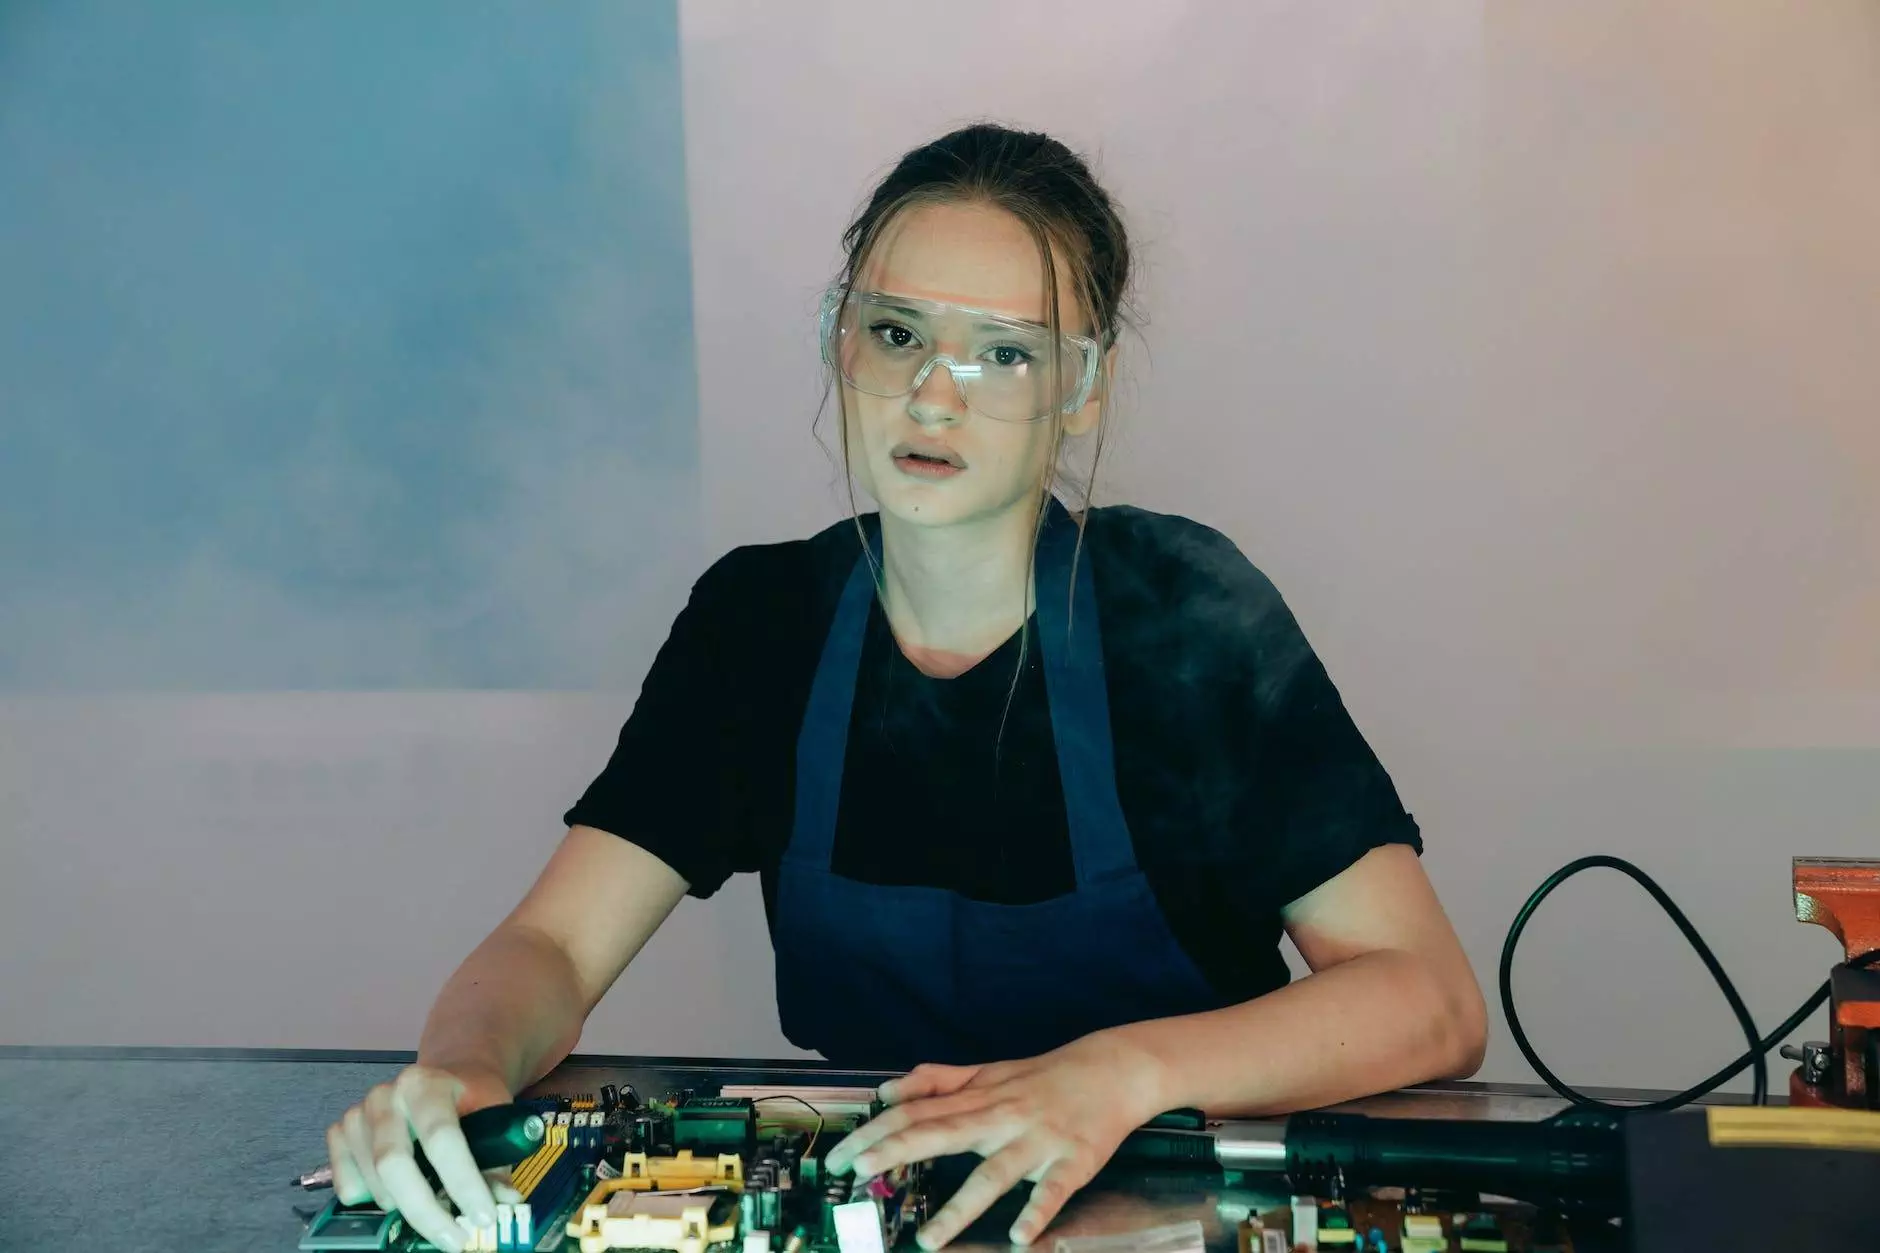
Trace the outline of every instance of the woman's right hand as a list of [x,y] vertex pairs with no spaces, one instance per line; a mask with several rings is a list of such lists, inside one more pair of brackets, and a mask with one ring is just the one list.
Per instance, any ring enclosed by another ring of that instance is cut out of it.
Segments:
[[398,1210],[406,1225],[441,1249],[459,1253],[466,1245],[464,1230],[439,1202],[412,1154],[414,1141],[420,1145],[456,1210],[481,1224],[494,1223],[496,1202],[515,1203],[520,1197],[508,1180],[508,1167],[481,1171],[471,1154],[459,1118],[480,1109],[509,1102],[513,1097],[501,1077],[485,1074],[462,1074],[414,1063],[389,1082],[377,1085],[326,1131],[335,1192],[342,1205],[373,1204],[386,1211]]

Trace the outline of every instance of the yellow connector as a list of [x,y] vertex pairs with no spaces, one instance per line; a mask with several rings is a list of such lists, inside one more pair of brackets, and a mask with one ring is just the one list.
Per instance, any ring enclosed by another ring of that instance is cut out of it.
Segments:
[[682,1190],[710,1186],[721,1187],[734,1192],[742,1191],[742,1161],[736,1154],[719,1154],[713,1159],[695,1158],[691,1150],[681,1150],[673,1157],[649,1157],[642,1153],[625,1153],[620,1179],[614,1181],[624,1189],[634,1191]]
[[718,1194],[648,1195],[634,1187],[631,1180],[624,1177],[599,1182],[566,1225],[567,1236],[577,1239],[582,1253],[599,1253],[619,1249],[667,1250],[671,1253],[704,1253],[707,1246],[732,1241],[737,1233],[737,1215],[734,1209],[723,1224],[712,1225],[708,1214]]
[[536,1152],[513,1168],[511,1182],[525,1200],[531,1198],[535,1189],[567,1148],[568,1138],[568,1125],[563,1123],[549,1123],[544,1143]]

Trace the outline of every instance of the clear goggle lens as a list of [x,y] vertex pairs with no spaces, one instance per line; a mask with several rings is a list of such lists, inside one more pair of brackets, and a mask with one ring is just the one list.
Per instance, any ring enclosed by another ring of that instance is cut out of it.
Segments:
[[1055,359],[1050,329],[1033,323],[958,306],[877,293],[851,293],[845,301],[834,291],[824,301],[823,338],[825,355],[849,385],[866,394],[886,398],[905,396],[921,388],[935,369],[948,369],[966,407],[999,422],[1031,422],[1081,409],[1088,399],[1095,379],[1100,350],[1094,340],[1068,333],[1058,334]]

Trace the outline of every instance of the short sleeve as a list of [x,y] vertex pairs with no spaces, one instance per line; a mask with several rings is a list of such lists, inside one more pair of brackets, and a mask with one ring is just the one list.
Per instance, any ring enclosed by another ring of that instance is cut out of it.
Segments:
[[1260,774],[1272,790],[1270,868],[1273,905],[1284,907],[1348,869],[1374,848],[1401,842],[1421,854],[1423,846],[1417,822],[1405,809],[1390,776],[1352,718],[1324,665],[1306,640],[1292,614],[1281,607],[1268,624],[1279,636],[1272,651],[1287,659],[1283,676],[1272,692],[1259,738],[1265,767]]
[[1350,867],[1373,848],[1398,842],[1423,849],[1415,823],[1278,588],[1226,535],[1192,519],[1117,506],[1100,514],[1097,572],[1106,664],[1111,670],[1112,728],[1117,750],[1119,792],[1145,864],[1168,885],[1165,907],[1178,916],[1193,905],[1193,951],[1232,949],[1235,934],[1266,934],[1280,910]]
[[728,667],[736,610],[736,581],[726,573],[727,557],[700,577],[653,663],[606,766],[564,817],[567,824],[593,827],[632,842],[659,858],[688,882],[690,895],[707,897],[717,890],[743,860],[737,845],[746,824],[738,808],[747,791],[723,776],[740,757],[738,703],[725,698],[734,679]]

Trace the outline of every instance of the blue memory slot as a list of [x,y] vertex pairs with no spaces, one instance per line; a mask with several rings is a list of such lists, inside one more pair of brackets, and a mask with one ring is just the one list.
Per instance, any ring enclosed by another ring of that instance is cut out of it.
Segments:
[[583,1158],[571,1149],[562,1155],[543,1177],[528,1198],[535,1224],[534,1238],[537,1242],[547,1229],[547,1225],[565,1221],[564,1209],[571,1203],[582,1176]]

